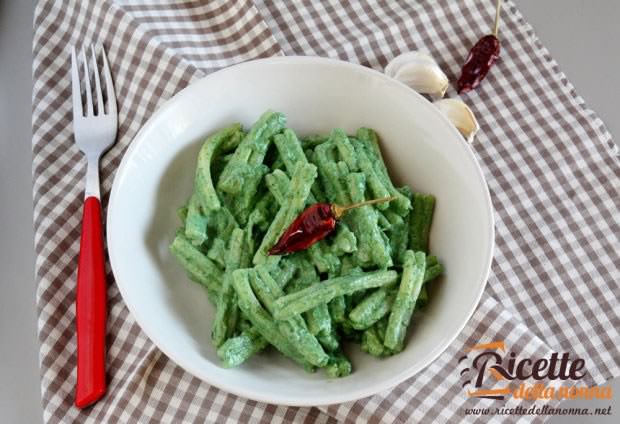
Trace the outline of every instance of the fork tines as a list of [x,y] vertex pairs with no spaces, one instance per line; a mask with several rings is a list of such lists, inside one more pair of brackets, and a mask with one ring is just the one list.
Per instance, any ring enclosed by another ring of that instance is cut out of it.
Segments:
[[[82,47],[80,55],[83,67],[83,75],[84,87],[80,87],[80,78],[78,60],[75,47],[72,47],[71,56],[72,64],[71,68],[72,78],[73,108],[74,116],[87,116],[115,115],[117,112],[112,80],[107,59],[103,46],[100,47],[102,59],[102,68],[103,76],[106,92],[105,99],[107,99],[107,111],[104,106],[104,98],[101,85],[100,72],[97,61],[97,57],[94,46],[90,45],[91,61],[91,66],[89,66],[85,49]],[[93,93],[91,85],[91,71],[94,76],[95,86],[95,93],[97,104],[95,113],[93,101]],[[85,103],[86,112],[84,112],[82,97],[82,88],[85,92]]]

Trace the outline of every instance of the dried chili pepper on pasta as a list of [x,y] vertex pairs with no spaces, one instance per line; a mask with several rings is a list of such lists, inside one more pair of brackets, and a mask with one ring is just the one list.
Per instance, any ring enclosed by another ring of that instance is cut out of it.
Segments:
[[277,242],[269,251],[269,255],[278,255],[287,254],[306,249],[315,243],[323,239],[335,230],[337,221],[347,212],[352,209],[367,205],[392,201],[397,197],[385,197],[383,198],[370,200],[345,206],[327,203],[317,203],[310,206],[303,211],[292,223],[285,231]]

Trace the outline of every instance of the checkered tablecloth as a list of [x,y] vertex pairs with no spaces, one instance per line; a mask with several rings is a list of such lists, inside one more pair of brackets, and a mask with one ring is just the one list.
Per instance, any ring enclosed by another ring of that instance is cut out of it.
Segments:
[[[85,161],[73,142],[69,61],[69,46],[100,42],[105,45],[115,81],[119,111],[118,142],[103,159],[101,179],[104,211],[115,171],[131,139],[153,112],[180,89],[209,73],[238,62],[273,55],[314,55],[338,58],[381,70],[393,56],[408,50],[427,50],[454,81],[469,47],[490,28],[494,13],[494,0],[357,1],[247,0],[184,1],[142,0],[39,1],[35,10],[33,58],[33,162],[37,295],[42,394],[45,422],[352,422],[458,422],[479,419],[464,415],[464,408],[488,404],[493,401],[469,399],[463,393],[456,362],[464,347],[486,340],[503,339],[519,355],[544,355],[551,351],[568,352],[587,361],[587,384],[599,384],[620,375],[620,163],[609,132],[570,84],[511,0],[505,3],[501,27],[502,57],[478,90],[463,96],[480,120],[481,130],[473,147],[488,183],[496,213],[496,250],[491,274],[479,307],[457,340],[428,368],[393,389],[356,402],[311,408],[297,408],[264,404],[230,395],[191,376],[161,353],[141,331],[123,303],[109,271],[108,363],[109,387],[106,397],[89,409],[79,410],[72,406],[75,372],[74,293],[78,253]],[[517,417],[495,417],[499,421],[521,419]]]

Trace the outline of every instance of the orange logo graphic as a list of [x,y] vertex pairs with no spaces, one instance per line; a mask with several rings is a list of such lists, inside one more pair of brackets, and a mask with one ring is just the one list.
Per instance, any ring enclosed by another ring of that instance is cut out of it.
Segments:
[[[466,391],[467,397],[503,400],[507,396],[511,395],[516,398],[539,399],[594,398],[611,398],[612,392],[610,387],[585,387],[568,386],[557,387],[553,385],[546,386],[542,383],[530,384],[522,383],[526,380],[578,381],[586,375],[584,358],[571,358],[569,353],[552,352],[548,357],[540,358],[517,358],[516,353],[508,350],[503,339],[486,343],[477,344],[465,350],[466,354],[459,358],[458,363],[461,368],[460,375],[463,381],[462,386]],[[518,386],[514,387],[513,381],[519,382]]]

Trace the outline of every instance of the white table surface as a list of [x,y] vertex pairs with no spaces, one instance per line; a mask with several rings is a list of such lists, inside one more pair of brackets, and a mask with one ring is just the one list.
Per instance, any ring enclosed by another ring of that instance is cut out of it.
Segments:
[[[0,421],[8,423],[36,423],[42,421],[40,398],[36,328],[33,238],[32,228],[30,123],[31,113],[31,53],[33,0],[0,0],[0,290]],[[620,0],[516,0],[519,7],[578,91],[605,122],[618,143],[620,139],[620,109],[617,104],[620,93],[620,24]],[[586,423],[616,422],[610,416],[608,421],[601,418],[572,420],[563,417],[553,423],[579,422]],[[615,419],[620,415],[620,379],[615,382],[616,399],[611,408],[616,410]],[[582,406],[596,407],[591,401]]]

